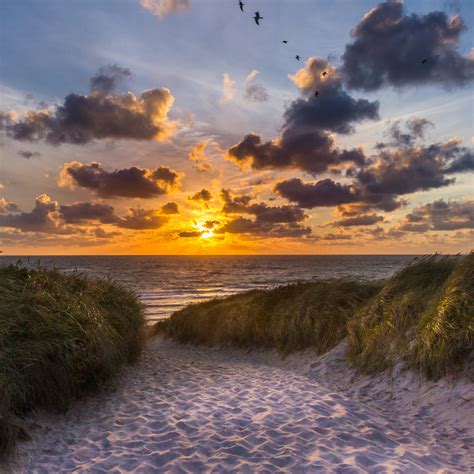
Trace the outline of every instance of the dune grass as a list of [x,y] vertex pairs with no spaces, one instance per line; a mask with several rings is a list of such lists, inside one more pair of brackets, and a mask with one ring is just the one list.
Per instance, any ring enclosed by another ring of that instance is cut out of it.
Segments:
[[318,355],[329,351],[347,336],[348,342],[347,360],[360,372],[368,374],[385,370],[400,362],[410,369],[420,372],[430,379],[437,379],[446,375],[466,375],[471,368],[474,351],[474,254],[454,257],[430,256],[417,259],[386,281],[363,283],[344,280],[323,281],[294,284],[270,290],[255,291],[189,306],[175,313],[169,320],[156,325],[153,332],[170,337],[179,342],[208,345],[230,345],[249,348],[276,348],[284,354],[311,347]]
[[222,299],[191,305],[176,313],[167,321],[158,325],[155,330],[162,331],[179,342],[209,345],[230,345],[249,348],[275,348],[284,353],[312,347],[319,353],[324,353],[339,343],[346,335],[346,319],[380,289],[378,284],[361,284],[353,281],[333,280],[310,283],[299,283],[268,290],[252,291]]
[[139,355],[143,344],[143,310],[134,293],[109,280],[89,278],[79,273],[64,274],[54,270],[42,268],[29,269],[18,265],[0,267],[0,458],[4,458],[14,447],[17,439],[28,436],[18,423],[18,417],[35,408],[41,408],[52,411],[65,410],[72,400],[100,387],[106,379],[116,372],[121,364],[134,361]]
[[389,368],[399,361],[408,367],[419,371],[431,379],[438,379],[442,376],[459,372],[469,365],[468,360],[472,355],[474,348],[474,253],[461,258],[431,256],[412,263],[388,280],[378,295],[372,299],[368,305],[354,315],[348,323],[349,339],[348,358],[362,373],[371,373]]

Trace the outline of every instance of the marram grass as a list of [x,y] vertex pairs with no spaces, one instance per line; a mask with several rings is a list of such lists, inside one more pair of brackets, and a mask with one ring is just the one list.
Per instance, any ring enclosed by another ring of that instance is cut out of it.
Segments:
[[18,438],[25,437],[26,433],[18,424],[18,417],[35,408],[41,408],[52,411],[65,410],[71,401],[100,387],[107,378],[116,373],[120,365],[134,361],[140,353],[143,343],[143,310],[135,294],[122,286],[109,280],[89,278],[79,273],[64,274],[57,271],[43,268],[30,269],[20,266],[0,266],[0,458],[5,457],[13,448]]
[[270,290],[252,291],[222,299],[191,305],[175,313],[169,320],[156,325],[154,331],[184,343],[211,345],[229,345],[248,348],[274,348],[284,353],[310,348],[321,354],[333,348],[347,336],[348,340],[347,359],[359,372],[369,374],[389,369],[399,362],[431,379],[437,379],[446,375],[473,377],[474,331],[474,253],[464,256],[453,257],[431,256],[416,259],[388,280],[369,283],[341,280],[294,284]]

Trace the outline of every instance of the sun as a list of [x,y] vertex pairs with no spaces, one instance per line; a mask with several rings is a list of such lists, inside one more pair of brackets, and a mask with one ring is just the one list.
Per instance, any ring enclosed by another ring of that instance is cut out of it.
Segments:
[[208,239],[214,236],[214,233],[212,227],[211,229],[207,227],[205,222],[198,222],[197,221],[196,226],[202,233],[200,237],[202,239]]

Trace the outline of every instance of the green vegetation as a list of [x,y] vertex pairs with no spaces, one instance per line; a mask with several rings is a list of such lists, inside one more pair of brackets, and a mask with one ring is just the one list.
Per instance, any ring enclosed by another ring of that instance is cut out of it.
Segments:
[[65,410],[71,401],[100,387],[106,379],[116,372],[121,364],[134,361],[140,354],[143,344],[143,310],[134,293],[109,280],[93,279],[77,273],[65,275],[57,271],[42,268],[30,269],[19,266],[0,266],[0,458],[6,456],[13,448],[18,438],[26,437],[27,433],[18,426],[17,418],[35,407],[53,411]]
[[349,358],[362,373],[370,373],[391,367],[398,361],[403,362],[408,367],[419,371],[429,378],[436,379],[448,374],[453,374],[469,366],[468,361],[474,350],[474,253],[461,258],[431,256],[414,262],[388,280],[378,295],[371,300],[367,306],[355,314],[348,324],[349,338]]
[[170,337],[179,342],[208,345],[231,345],[239,347],[275,348],[284,353],[310,348],[322,355],[348,336],[348,361],[363,373],[372,373],[390,368],[399,361],[408,368],[419,371],[429,378],[437,379],[445,375],[454,375],[472,370],[474,349],[474,253],[463,257],[446,257],[434,256],[418,259],[386,281],[371,283],[338,280],[296,284],[265,291],[254,291],[190,306],[174,314],[169,320],[155,325],[154,332]]
[[220,345],[229,344],[242,347],[276,348],[285,353],[312,347],[322,354],[336,345],[346,336],[346,318],[378,291],[378,285],[369,284],[365,285],[343,280],[336,280],[313,283],[301,283],[280,287],[270,291],[253,291],[231,297],[188,306],[175,314],[167,321],[157,326],[179,342],[212,345]]

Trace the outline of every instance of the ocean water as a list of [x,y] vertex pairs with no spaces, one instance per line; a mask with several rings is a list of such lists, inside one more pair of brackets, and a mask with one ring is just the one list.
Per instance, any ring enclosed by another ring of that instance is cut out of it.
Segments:
[[90,256],[18,257],[4,256],[0,257],[0,263],[14,263],[20,259],[24,264],[51,266],[65,272],[77,271],[100,276],[108,276],[136,290],[145,306],[147,318],[152,322],[168,317],[175,311],[191,303],[222,297],[252,289],[270,288],[292,282],[347,277],[363,280],[377,279],[388,277],[412,260],[414,256],[397,255],[355,256],[342,255],[340,256]]

